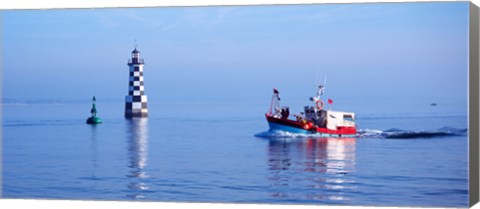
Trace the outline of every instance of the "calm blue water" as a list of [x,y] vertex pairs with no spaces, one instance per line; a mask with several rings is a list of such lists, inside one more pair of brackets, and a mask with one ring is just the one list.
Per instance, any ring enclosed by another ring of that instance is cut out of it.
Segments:
[[[296,203],[301,204],[468,207],[468,154],[466,106],[450,105],[432,107],[428,105],[412,103],[408,106],[397,107],[390,105],[390,109],[376,107],[353,109],[339,109],[357,112],[357,124],[362,131],[357,138],[340,139],[307,137],[273,137],[277,133],[269,133],[263,114],[268,108],[268,104],[246,103],[241,104],[227,103],[149,103],[150,115],[149,119],[129,120],[123,119],[123,104],[96,104],[104,123],[93,127],[84,123],[89,114],[90,104],[14,105],[3,105],[3,198],[10,198],[161,201],[200,202]],[[397,132],[407,137],[395,138]]]

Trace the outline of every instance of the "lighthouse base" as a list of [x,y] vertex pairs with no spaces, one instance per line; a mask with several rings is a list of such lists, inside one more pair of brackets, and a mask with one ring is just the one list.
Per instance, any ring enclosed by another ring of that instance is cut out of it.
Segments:
[[125,110],[125,118],[133,118],[144,117],[148,117],[148,110],[146,109],[129,109],[128,106]]
[[125,113],[125,118],[135,118],[144,117],[148,117],[148,113],[144,113],[141,112],[137,113]]
[[125,117],[127,118],[148,117],[147,96],[145,95],[136,96],[132,95],[128,95],[127,97],[126,95],[125,112]]

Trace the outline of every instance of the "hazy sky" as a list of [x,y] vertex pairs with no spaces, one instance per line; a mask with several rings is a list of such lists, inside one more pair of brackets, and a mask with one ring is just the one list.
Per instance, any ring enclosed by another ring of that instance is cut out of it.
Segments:
[[151,101],[185,101],[190,99],[203,101],[236,100],[260,101],[269,100],[273,87],[279,88],[282,96],[290,100],[303,100],[314,93],[314,85],[317,77],[328,76],[326,96],[336,99],[353,100],[363,99],[374,100],[414,100],[437,101],[453,100],[466,102],[468,59],[468,2],[449,3],[330,4],[285,6],[187,7],[116,9],[86,9],[1,11],[3,98],[26,100],[48,99],[81,100],[96,95],[98,99],[105,99],[123,101],[128,91],[128,59],[136,41],[146,64],[144,69],[146,93]]

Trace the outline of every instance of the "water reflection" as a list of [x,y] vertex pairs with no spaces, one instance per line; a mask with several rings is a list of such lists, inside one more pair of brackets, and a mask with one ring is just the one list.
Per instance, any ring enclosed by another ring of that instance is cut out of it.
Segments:
[[98,165],[97,160],[98,156],[97,145],[97,126],[93,125],[90,125],[91,131],[91,136],[90,140],[91,162],[92,164],[91,169],[92,167],[91,174],[91,178],[95,179],[97,178],[95,170],[96,172]]
[[350,177],[349,173],[355,172],[355,138],[310,138],[308,139],[298,139],[288,140],[282,139],[270,141],[268,150],[269,158],[268,165],[270,173],[269,179],[272,186],[270,196],[276,198],[319,200],[331,202],[342,202],[350,199],[345,193],[355,188],[355,181]]
[[148,132],[148,118],[135,118],[127,121],[128,150],[128,155],[129,161],[128,165],[129,169],[129,174],[128,172],[127,177],[129,177],[130,181],[127,186],[129,190],[129,194],[126,196],[135,199],[141,199],[145,198],[144,192],[149,189],[147,184],[144,181],[148,176],[145,170],[147,163]]

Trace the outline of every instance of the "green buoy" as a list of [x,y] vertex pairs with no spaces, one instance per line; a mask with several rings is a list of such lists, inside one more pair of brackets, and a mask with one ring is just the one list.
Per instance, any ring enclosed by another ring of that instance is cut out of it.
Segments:
[[101,119],[97,117],[96,116],[97,111],[96,109],[95,102],[96,100],[95,95],[92,100],[92,107],[90,113],[91,111],[92,116],[87,119],[86,123],[89,124],[97,124],[102,123]]

